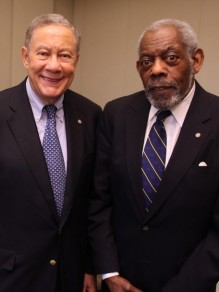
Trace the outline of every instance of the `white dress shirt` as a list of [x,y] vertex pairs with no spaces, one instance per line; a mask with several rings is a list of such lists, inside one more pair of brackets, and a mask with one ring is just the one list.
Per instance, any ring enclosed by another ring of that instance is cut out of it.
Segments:
[[[195,82],[187,96],[177,105],[173,108],[171,110],[172,115],[169,116],[165,119],[164,124],[167,136],[167,140],[166,161],[165,165],[166,167],[168,163],[174,148],[182,127],[185,118],[192,100],[194,94],[195,88]],[[156,115],[158,111],[154,106],[151,106],[149,114],[148,119],[145,136],[144,143],[142,151],[143,151],[145,144],[152,126],[156,120]]]
[[[36,124],[40,139],[42,145],[47,119],[47,114],[45,110],[43,110],[43,109],[45,105],[42,101],[36,94],[33,90],[31,86],[28,78],[26,82],[26,88],[33,114]],[[64,93],[54,105],[57,107],[56,118],[56,128],[62,151],[65,165],[65,169],[67,170],[67,147],[66,134],[65,123],[63,105]]]

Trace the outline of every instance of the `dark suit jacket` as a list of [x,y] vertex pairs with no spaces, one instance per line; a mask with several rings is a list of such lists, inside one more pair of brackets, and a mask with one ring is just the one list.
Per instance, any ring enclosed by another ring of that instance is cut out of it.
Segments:
[[[166,169],[165,174],[149,214],[145,211],[143,195],[141,188],[141,158],[146,126],[150,105],[146,99],[143,91],[109,102],[106,106],[100,123],[99,132],[95,178],[96,192],[91,202],[90,215],[90,235],[97,272],[104,273],[119,271],[121,275],[129,280],[136,286],[146,292],[206,292],[215,291],[215,286],[219,276],[219,134],[219,98],[208,93],[196,83],[196,91],[179,136],[178,140]],[[198,166],[200,162],[204,162],[208,165],[204,167]]]
[[87,200],[92,188],[92,177],[94,158],[96,125],[100,112],[100,108],[89,100],[69,90],[66,91],[64,99],[64,107],[66,127],[68,159],[67,172],[67,182],[63,214],[60,223],[57,213],[45,160],[40,140],[27,95],[25,81],[13,88],[5,90],[0,93],[0,231],[0,292],[54,292],[57,275],[57,265],[51,265],[50,260],[60,261],[60,267],[64,292],[82,291],[83,278],[85,267],[85,257],[87,245],[87,234],[86,230],[87,218]]

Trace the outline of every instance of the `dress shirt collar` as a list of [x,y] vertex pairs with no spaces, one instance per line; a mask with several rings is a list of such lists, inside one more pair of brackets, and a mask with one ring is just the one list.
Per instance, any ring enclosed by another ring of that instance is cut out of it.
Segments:
[[[36,94],[32,88],[30,84],[29,78],[27,78],[26,85],[27,94],[30,102],[33,113],[36,123],[38,123],[42,117],[43,108],[45,105],[42,101]],[[57,112],[56,114],[58,118],[59,118],[62,122],[64,113],[63,111],[63,107],[64,93],[55,104],[55,105],[57,108]]]
[[[194,95],[195,89],[195,81],[191,89],[185,98],[177,105],[171,109],[171,112],[174,117],[181,128],[190,105]],[[158,111],[157,108],[155,108],[152,104],[149,114],[148,121],[152,121],[154,119],[155,121],[155,117]]]

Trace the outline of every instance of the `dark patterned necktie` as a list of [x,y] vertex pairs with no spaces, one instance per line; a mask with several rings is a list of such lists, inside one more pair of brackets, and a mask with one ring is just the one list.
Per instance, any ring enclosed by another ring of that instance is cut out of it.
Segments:
[[56,203],[58,215],[61,216],[62,209],[63,207],[66,178],[65,167],[64,160],[61,148],[56,129],[56,114],[57,108],[53,105],[47,105],[44,107],[47,113],[47,121],[44,135],[43,144],[43,149],[47,165],[54,197]]
[[163,122],[171,113],[168,109],[157,114],[157,118],[150,131],[144,150],[142,158],[142,168],[141,166],[142,174],[142,187],[145,197],[146,209],[148,212],[150,208],[156,194],[162,178],[163,173],[165,168],[166,150],[166,133],[165,128]]

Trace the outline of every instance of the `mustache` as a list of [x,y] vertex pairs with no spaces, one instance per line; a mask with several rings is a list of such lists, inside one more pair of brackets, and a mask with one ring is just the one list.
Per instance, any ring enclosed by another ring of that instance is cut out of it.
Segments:
[[151,80],[149,81],[148,81],[146,89],[148,91],[155,90],[161,88],[173,88],[177,90],[178,88],[178,84],[175,82],[170,82],[162,80]]

